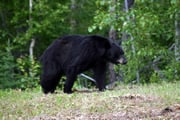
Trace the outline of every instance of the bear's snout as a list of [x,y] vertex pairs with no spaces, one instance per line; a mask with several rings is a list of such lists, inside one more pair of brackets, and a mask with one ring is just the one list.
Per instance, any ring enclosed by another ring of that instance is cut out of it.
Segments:
[[122,57],[123,58],[121,58],[116,61],[120,64],[125,64],[123,65],[127,64],[127,60],[126,59]]

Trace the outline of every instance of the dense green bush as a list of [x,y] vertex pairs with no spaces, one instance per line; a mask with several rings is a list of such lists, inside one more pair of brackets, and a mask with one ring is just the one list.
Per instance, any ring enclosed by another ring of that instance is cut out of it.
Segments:
[[8,42],[6,48],[3,52],[3,50],[0,50],[0,66],[1,64],[0,71],[0,87],[1,89],[8,88],[18,88],[23,89],[36,87],[38,85],[39,79],[39,65],[36,60],[30,61],[30,60],[28,56],[19,58],[16,60],[12,53],[12,46],[8,40]]
[[17,68],[19,72],[20,73],[16,74],[16,78],[17,78],[19,82],[18,86],[22,89],[31,88],[37,87],[39,85],[38,82],[39,84],[40,74],[40,69],[39,71],[40,66],[38,62],[34,60],[32,60],[27,56],[19,58],[17,60]]
[[7,45],[5,50],[1,50],[0,48],[0,88],[12,88],[16,86],[15,73],[15,68],[17,67],[16,64],[14,56],[12,54],[12,47],[9,41],[9,39],[7,43],[6,45]]
[[[139,0],[135,1],[135,5],[130,9],[126,12],[122,9],[124,5],[124,0],[119,0],[115,3],[108,1],[102,0],[97,0],[97,5],[99,6],[96,12],[94,19],[94,24],[89,28],[89,32],[90,32],[96,29],[104,30],[106,28],[114,27],[116,30],[118,39],[125,36],[121,35],[127,35],[126,39],[122,38],[123,42],[123,46],[128,60],[128,64],[124,67],[120,66],[115,66],[116,72],[123,71],[121,76],[123,76],[123,81],[127,83],[136,82],[144,83],[165,81],[169,81],[178,80],[179,75],[179,61],[175,61],[174,48],[170,48],[175,42],[175,24],[174,26],[175,20],[175,14],[180,13],[178,6],[179,2],[172,0],[160,0],[155,2],[147,0]],[[111,12],[113,8],[115,12]]]

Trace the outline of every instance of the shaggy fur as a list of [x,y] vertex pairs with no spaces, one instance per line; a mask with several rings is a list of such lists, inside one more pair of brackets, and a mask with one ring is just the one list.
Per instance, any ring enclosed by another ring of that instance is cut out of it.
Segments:
[[72,89],[74,82],[76,79],[78,74],[83,72],[89,69],[93,70],[98,89],[101,91],[105,89],[105,80],[106,66],[107,62],[111,62],[117,64],[122,63],[120,64],[125,64],[126,62],[122,48],[115,43],[103,37],[95,35],[86,36],[76,35],[70,35],[72,36],[67,36],[60,38],[56,40],[46,49],[41,57],[42,71],[40,84],[41,84],[44,93],[53,93],[55,90],[57,85],[58,85],[60,79],[64,74],[67,78],[66,82],[65,80],[64,91],[66,93],[72,93],[71,87]]

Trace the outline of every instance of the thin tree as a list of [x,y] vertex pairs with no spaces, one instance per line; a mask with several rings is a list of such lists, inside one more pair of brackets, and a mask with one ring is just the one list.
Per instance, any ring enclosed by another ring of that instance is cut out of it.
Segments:
[[[135,2],[135,0],[124,0],[124,11],[127,13],[128,13],[130,8],[133,7],[133,6]],[[127,33],[124,32],[123,35],[122,39],[125,40],[129,38],[129,36],[131,40],[134,40],[133,36],[131,34]],[[140,76],[139,71],[137,65],[136,67],[137,71],[136,72],[136,82],[139,83],[140,81]],[[136,54],[136,50],[134,44],[131,44],[131,48],[134,56],[134,58]],[[134,21],[134,19],[129,19],[131,18],[127,15],[127,21],[135,22]]]
[[175,16],[175,57],[176,61],[179,61],[180,59],[180,15],[178,12]]
[[71,0],[71,4],[70,8],[72,12],[71,11],[71,16],[70,23],[71,27],[69,28],[71,28],[71,32],[74,33],[75,31],[76,23],[75,14],[74,13],[76,9],[77,5],[76,4],[76,0]]
[[[180,15],[178,12],[175,16],[175,47],[174,51],[175,57],[176,62],[180,61]],[[175,66],[175,76],[177,76],[177,69]]]
[[[114,67],[115,66],[111,63],[110,62],[108,66],[109,70],[109,79],[110,83],[114,83],[115,80],[116,82],[116,77]],[[115,41],[117,39],[117,35],[115,34],[117,34],[115,29],[113,24],[112,26],[111,24],[109,32],[109,36],[110,40]],[[115,8],[117,1],[116,0],[112,0],[111,3],[110,7],[109,5],[110,12],[110,16],[114,16],[115,18],[116,14]],[[110,87],[110,88],[114,86],[109,86],[111,85],[107,86]]]
[[[33,4],[33,0],[29,0],[29,29],[32,29],[32,12]],[[30,43],[29,52],[30,59],[32,62],[34,58],[33,54],[33,51],[35,43],[35,40],[36,39],[32,38]]]
[[[32,37],[30,44],[29,50],[29,54],[31,65],[33,66],[34,61],[34,57],[33,53],[35,44],[35,39]],[[32,29],[33,25],[32,27],[32,14],[33,4],[33,0],[29,0],[29,29]],[[33,77],[32,69],[30,67],[30,73],[29,71],[30,77]]]

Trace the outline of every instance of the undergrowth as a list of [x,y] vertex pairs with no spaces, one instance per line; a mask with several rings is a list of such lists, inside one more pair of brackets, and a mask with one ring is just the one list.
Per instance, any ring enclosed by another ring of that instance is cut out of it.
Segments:
[[[87,91],[79,90],[76,91],[72,94],[65,94],[61,91],[57,91],[57,94],[52,94],[44,95],[39,88],[32,90],[20,91],[22,90],[0,90],[0,120],[23,119],[23,120],[30,119],[36,119],[40,120],[41,118],[45,119],[50,119],[54,117],[58,119],[77,119],[81,116],[84,119],[89,119],[93,118],[102,119],[105,117],[112,119],[117,117],[117,119],[134,118],[150,118],[155,117],[155,118],[160,116],[164,119],[168,119],[172,117],[172,115],[160,115],[164,108],[171,106],[178,106],[177,109],[180,110],[180,82],[176,82],[172,83],[153,84],[145,85],[121,85],[117,87],[112,90],[107,90],[104,92],[99,92],[96,90],[85,90]],[[180,113],[176,111],[175,113],[176,116]],[[155,113],[151,112],[155,110]],[[160,113],[157,116],[156,113]]]

